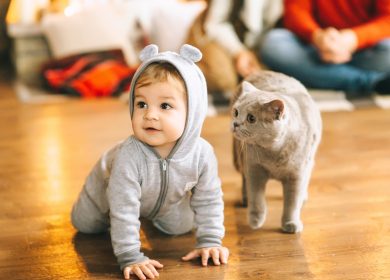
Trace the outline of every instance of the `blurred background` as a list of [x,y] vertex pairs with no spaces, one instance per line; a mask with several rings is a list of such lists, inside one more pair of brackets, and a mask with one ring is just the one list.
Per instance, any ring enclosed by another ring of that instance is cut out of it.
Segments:
[[[230,83],[227,67],[220,67],[222,58],[207,48],[214,43],[206,36],[197,34],[199,26],[202,34],[203,15],[207,14],[207,6],[212,2],[204,0],[23,0],[0,0],[0,69],[1,77],[13,90],[19,101],[26,103],[48,103],[75,96],[88,97],[86,98],[112,96],[121,97],[125,100],[133,73],[139,64],[138,55],[140,50],[149,43],[158,44],[160,51],[178,51],[182,44],[188,42],[198,47],[204,45],[203,51],[204,58],[199,66],[205,74],[209,67],[216,69],[216,73],[206,74],[206,79],[214,75],[216,80],[222,83]],[[390,99],[379,97],[363,100],[348,99],[343,91],[309,88],[310,93],[316,101],[322,111],[350,111],[361,106],[390,108]],[[209,88],[210,97],[209,115],[227,111],[232,90],[218,92]],[[276,7],[280,1],[276,1],[271,3]],[[224,1],[215,1],[222,5]],[[212,84],[208,79],[208,86]]]
[[[67,95],[81,95],[85,97],[106,96],[118,96],[127,90],[131,77],[139,63],[138,53],[146,44],[153,43],[157,44],[161,50],[177,50],[185,42],[188,30],[195,19],[206,7],[206,1],[148,0],[0,0],[0,48],[2,75],[9,75],[14,78],[15,91],[21,101],[31,102],[53,98],[52,93],[59,93]],[[87,70],[88,73],[76,81],[72,78]]]
[[1,69],[3,69],[5,64],[9,64],[10,52],[10,40],[7,34],[6,15],[7,15],[8,7],[10,3],[10,0],[1,0],[0,3],[0,59]]

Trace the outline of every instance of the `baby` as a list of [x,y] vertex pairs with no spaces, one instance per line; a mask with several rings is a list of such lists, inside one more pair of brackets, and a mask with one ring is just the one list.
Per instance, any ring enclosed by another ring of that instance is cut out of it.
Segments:
[[172,52],[158,53],[157,45],[149,45],[139,54],[142,63],[133,78],[130,90],[130,112],[134,134],[105,153],[97,163],[87,178],[84,186],[72,210],[72,224],[82,233],[95,233],[110,230],[113,249],[125,279],[129,279],[130,274],[136,274],[140,279],[153,278],[159,275],[156,269],[164,266],[156,260],[151,260],[141,252],[140,233],[140,217],[144,217],[152,221],[153,225],[164,233],[175,235],[187,233],[195,227],[197,241],[195,249],[182,258],[185,262],[200,256],[205,267],[210,256],[215,265],[226,264],[228,260],[229,250],[221,245],[224,236],[223,213],[224,207],[220,182],[217,172],[217,162],[211,145],[199,136],[207,111],[207,92],[204,76],[194,62],[200,61],[202,55],[199,50],[189,45],[183,45],[179,54]]

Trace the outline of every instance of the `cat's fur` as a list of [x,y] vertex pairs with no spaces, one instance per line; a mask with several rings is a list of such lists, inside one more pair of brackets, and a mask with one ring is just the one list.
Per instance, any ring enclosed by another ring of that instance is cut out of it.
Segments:
[[303,225],[300,217],[303,204],[307,197],[308,186],[314,163],[315,154],[321,139],[322,129],[322,122],[320,112],[316,105],[304,86],[295,79],[280,73],[269,71],[260,71],[243,81],[232,101],[232,129],[234,137],[234,165],[243,175],[243,190],[245,204],[245,192],[247,196],[249,225],[255,229],[261,227],[265,220],[267,211],[265,195],[265,187],[268,180],[273,178],[282,182],[284,202],[282,220],[282,231],[292,233],[303,231]]

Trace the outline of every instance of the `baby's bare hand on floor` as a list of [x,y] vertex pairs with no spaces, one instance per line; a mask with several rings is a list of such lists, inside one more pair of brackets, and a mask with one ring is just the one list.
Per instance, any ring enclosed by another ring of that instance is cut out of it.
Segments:
[[163,266],[161,263],[155,260],[147,260],[140,263],[133,264],[128,266],[124,268],[123,273],[125,279],[130,279],[130,275],[133,274],[137,275],[139,279],[145,280],[146,279],[154,279],[154,278],[159,276],[159,274],[156,269],[157,268],[162,268]]
[[229,255],[229,250],[225,247],[210,247],[208,248],[202,248],[196,249],[188,253],[186,256],[182,257],[182,260],[187,261],[200,257],[202,262],[202,266],[207,266],[208,258],[212,258],[214,264],[217,265],[223,264],[227,264]]

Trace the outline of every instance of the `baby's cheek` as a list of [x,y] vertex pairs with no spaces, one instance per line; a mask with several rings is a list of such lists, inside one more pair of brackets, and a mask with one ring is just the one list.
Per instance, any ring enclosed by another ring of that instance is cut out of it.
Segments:
[[169,126],[169,132],[171,137],[176,139],[180,138],[184,130],[185,124],[179,121],[172,121]]

